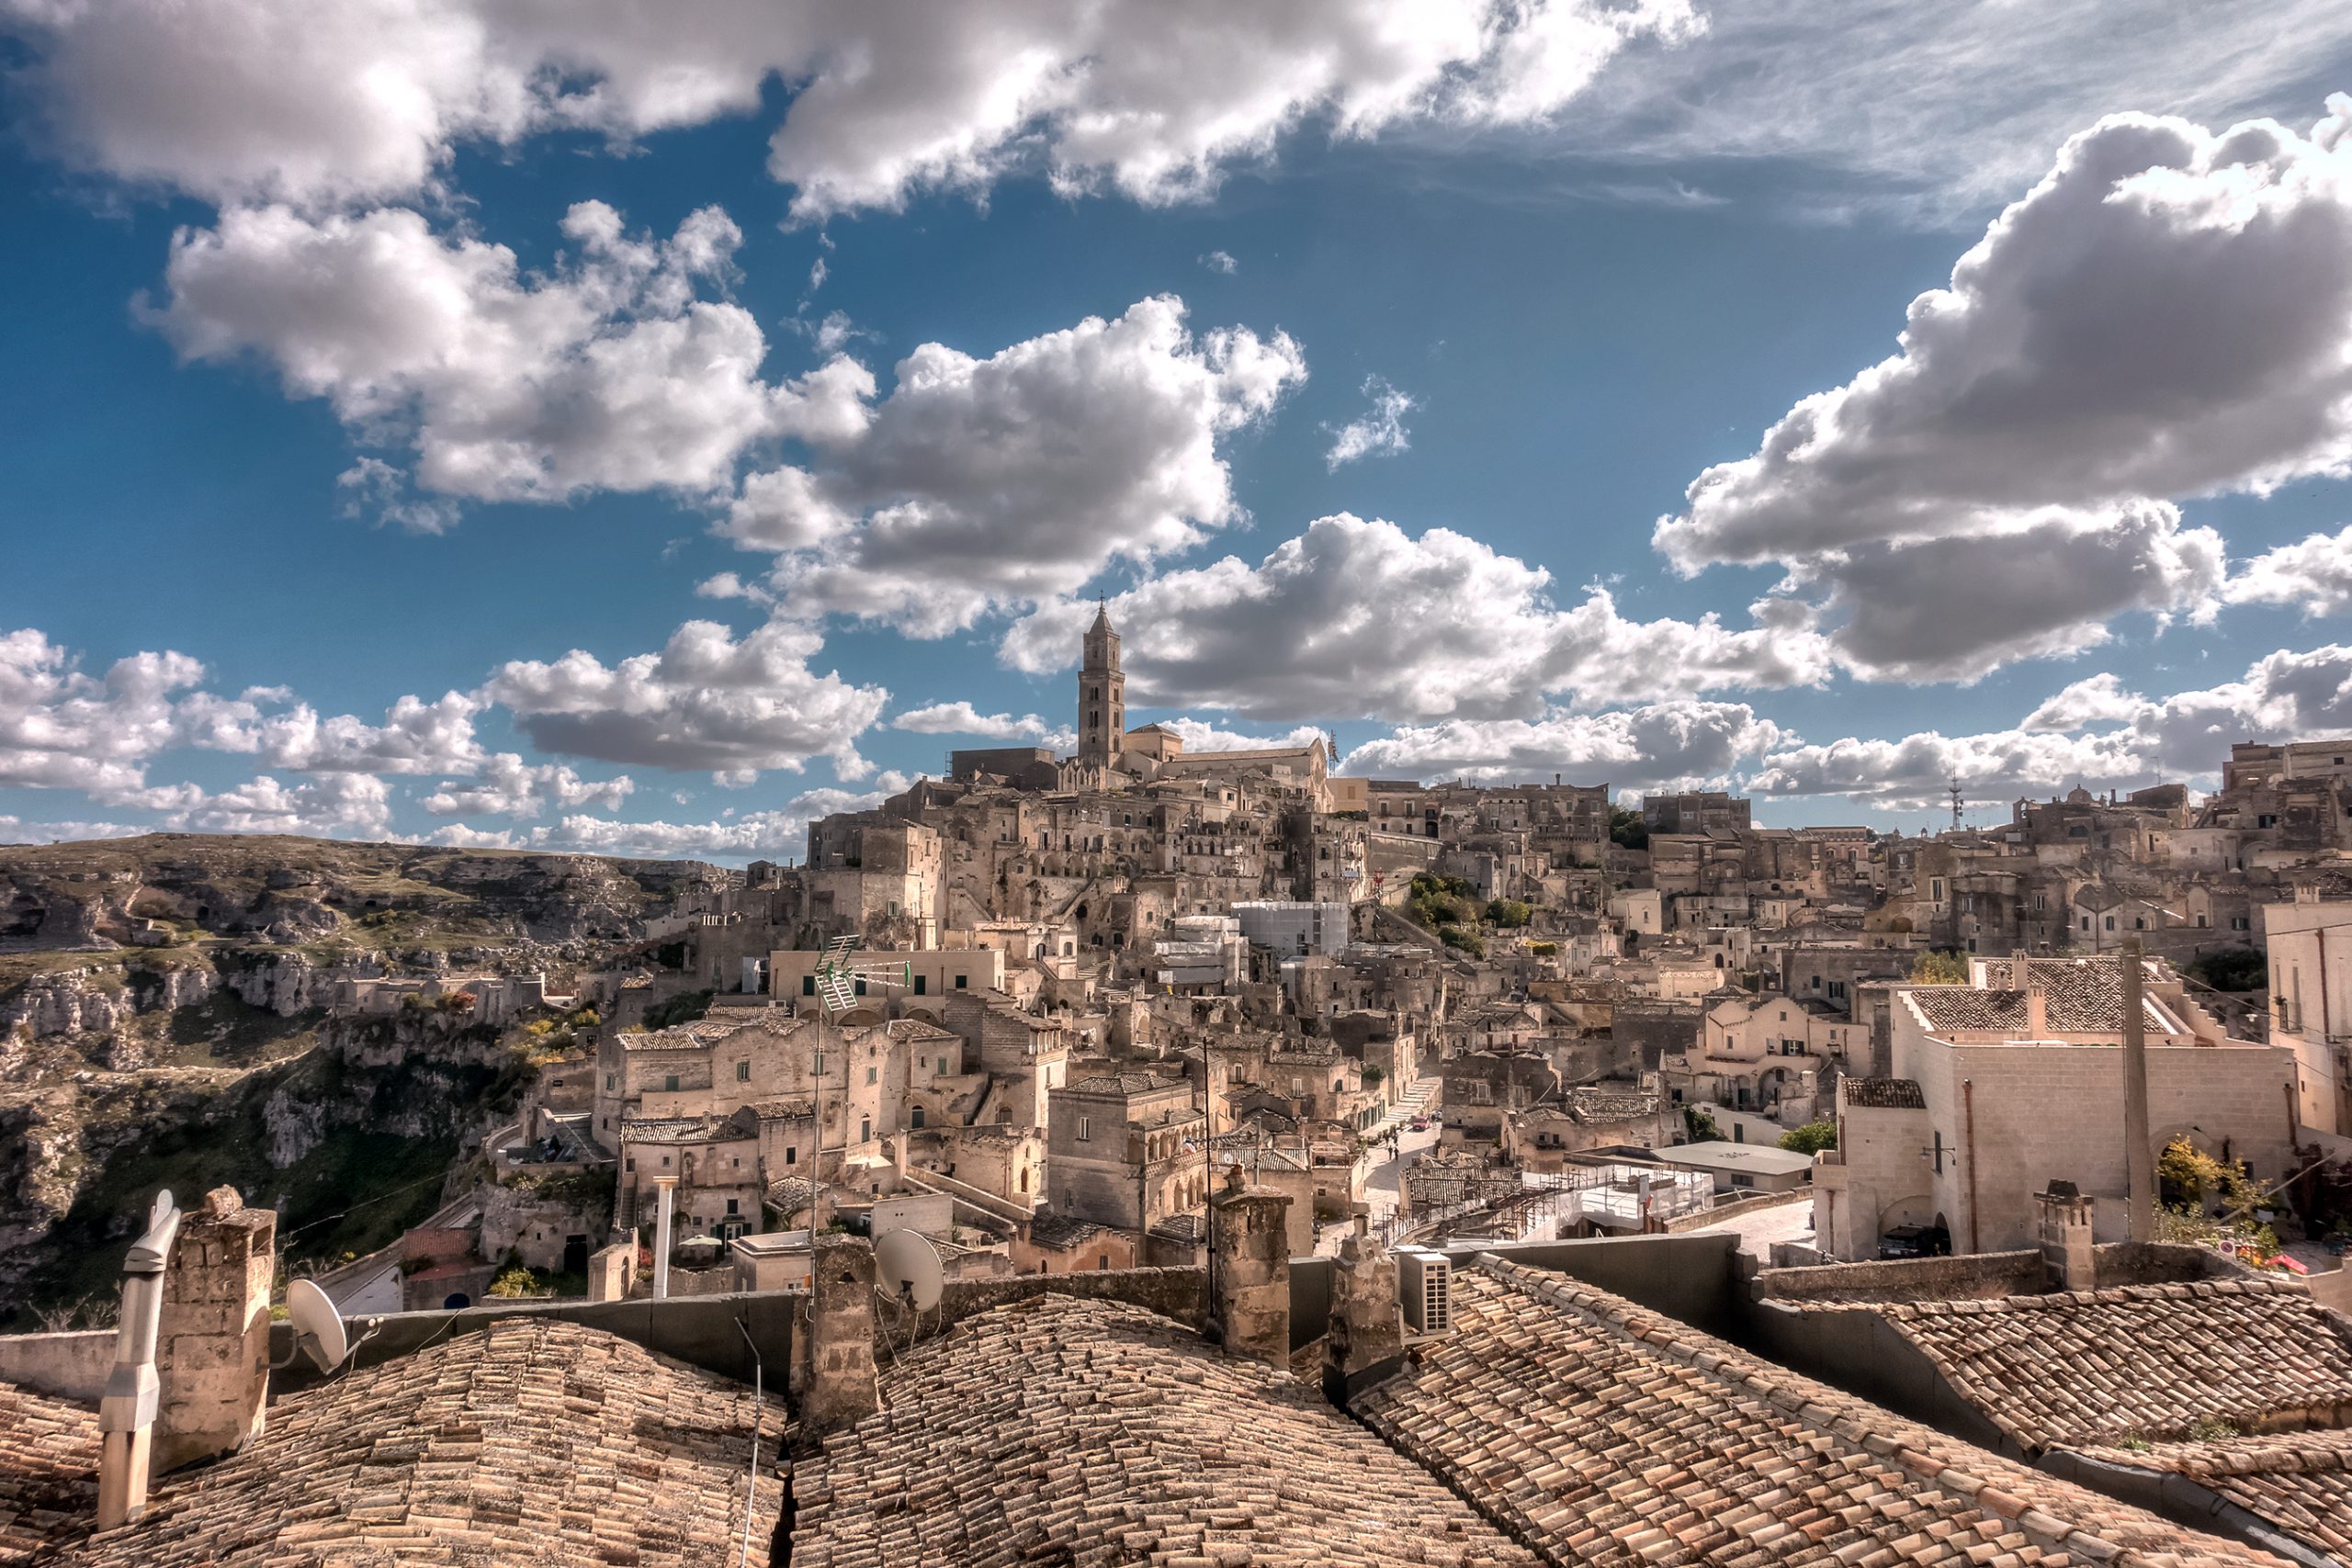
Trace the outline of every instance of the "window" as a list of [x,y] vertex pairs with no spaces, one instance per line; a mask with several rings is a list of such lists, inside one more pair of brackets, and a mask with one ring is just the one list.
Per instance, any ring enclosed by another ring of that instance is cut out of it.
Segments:
[[819,1051],[814,1054],[812,1072],[816,1075],[821,1077],[826,1071],[824,1053]]
[[1081,1116],[1077,1119],[1077,1141],[1091,1141],[1091,1117]]
[[860,1142],[869,1141],[871,1137],[871,1125],[870,1117],[861,1117]]
[[797,1148],[788,1145],[785,1151],[785,1163],[788,1166],[797,1164]]
[[801,986],[801,994],[805,997],[814,997],[816,993],[816,982],[813,973],[802,976]]
[[2116,919],[2114,916],[2109,915],[2104,918],[2104,930],[2110,931],[2116,930]]
[[913,995],[922,996],[927,994],[927,976],[919,974],[913,976]]
[[739,1199],[729,1198],[726,1200],[726,1213],[731,1215],[739,1213]]
[[874,1086],[877,1081],[877,1070],[876,1066],[870,1065],[865,1070],[865,1081],[868,1086]]
[[608,1091],[616,1089],[616,1075],[608,1072],[605,1077],[605,1087]]
[[854,995],[862,997],[866,994],[867,983],[864,977],[854,979]]
[[736,1077],[739,1082],[748,1082],[751,1076],[751,1063],[746,1059],[736,1062]]
[[678,1075],[674,1074],[665,1075],[664,1083],[664,1091],[677,1091],[680,1087],[680,1079]]
[[962,990],[968,988],[967,976],[964,974],[958,974],[954,976],[954,989]]
[[925,1116],[924,1108],[919,1104],[910,1107],[910,1125],[915,1129],[922,1129],[925,1125]]
[[2199,913],[2196,919],[2196,923],[2199,928],[2205,928],[2208,924],[2208,917],[2203,913]]

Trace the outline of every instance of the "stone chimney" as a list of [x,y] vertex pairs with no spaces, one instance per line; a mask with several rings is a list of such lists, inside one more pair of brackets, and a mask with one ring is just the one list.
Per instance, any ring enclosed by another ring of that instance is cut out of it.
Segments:
[[2097,1288],[2093,1198],[2080,1194],[2075,1183],[2052,1179],[2045,1191],[2035,1196],[2039,1240],[2048,1283],[2058,1291],[2089,1291]]
[[157,1475],[200,1460],[234,1451],[262,1430],[269,1368],[269,1303],[275,1280],[275,1213],[245,1207],[236,1190],[224,1185],[208,1193],[197,1210],[183,1215],[165,1275],[158,1336],[161,1400],[153,1441],[153,1470]]
[[876,1260],[871,1244],[861,1237],[820,1235],[814,1238],[808,1382],[802,1401],[802,1419],[812,1430],[854,1421],[878,1409],[877,1377],[873,1348]]
[[1212,1310],[1227,1348],[1286,1371],[1290,1362],[1290,1292],[1286,1220],[1288,1195],[1246,1187],[1240,1166],[1229,1167],[1225,1186],[1212,1197]]
[[2026,1039],[2036,1040],[2046,1038],[2049,1032],[2046,991],[2040,985],[2028,985],[2025,993],[2026,1021]]
[[1359,1203],[1352,1233],[1344,1239],[1333,1269],[1329,1325],[1326,1340],[1325,1391],[1332,1404],[1346,1409],[1352,1384],[1373,1370],[1401,1355],[1403,1331],[1396,1262],[1369,1235],[1367,1214]]

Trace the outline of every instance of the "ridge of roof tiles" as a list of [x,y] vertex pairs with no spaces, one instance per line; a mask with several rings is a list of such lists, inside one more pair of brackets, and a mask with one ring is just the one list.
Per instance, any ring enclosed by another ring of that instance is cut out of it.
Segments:
[[[422,1568],[427,1565],[628,1563],[643,1568],[688,1568],[736,1560],[743,1534],[754,1399],[749,1388],[657,1355],[604,1331],[543,1318],[496,1321],[481,1330],[288,1395],[273,1404],[262,1436],[215,1465],[163,1479],[144,1517],[39,1561],[67,1568]],[[786,1425],[778,1401],[769,1400],[761,1418],[763,1457],[775,1455]],[[782,1494],[772,1475],[762,1487],[760,1512],[771,1527]],[[751,1529],[749,1563],[767,1563],[768,1529]]]
[[2352,1558],[2352,1429],[2269,1433],[2207,1441],[2161,1444],[2149,1450],[2090,1447],[2077,1451],[2105,1463],[2178,1473],[2339,1561]]
[[1499,1533],[1442,1484],[1329,1406],[1310,1385],[1206,1344],[1182,1325],[1137,1306],[1046,1294],[980,1314],[898,1360],[883,1377],[883,1409],[824,1438],[820,1450],[795,1464],[794,1568],[945,1563],[988,1568],[1036,1562],[1094,1568],[1128,1563],[1358,1568],[1392,1564],[1443,1564],[1450,1568],[1519,1568],[1540,1560]]
[[2352,1339],[2299,1282],[2261,1277],[2139,1285],[1981,1300],[1853,1304],[1878,1313],[1935,1365],[1957,1392],[2025,1450],[2115,1441],[2128,1436],[2178,1438],[2199,1419],[2256,1424],[2279,1413],[2325,1413],[2325,1424],[2352,1417]]
[[2277,1563],[2277,1558],[2194,1531],[1974,1447],[1748,1354],[1665,1315],[1577,1280],[1507,1263],[1489,1253],[1455,1275],[1453,1330],[1416,1348],[1405,1370],[1363,1396],[1357,1411],[1396,1448],[1458,1486],[1486,1516],[1555,1561],[1660,1568],[1680,1562],[1819,1564],[1823,1568],[1892,1568],[1898,1564],[2064,1568],[2085,1563],[2188,1568]]

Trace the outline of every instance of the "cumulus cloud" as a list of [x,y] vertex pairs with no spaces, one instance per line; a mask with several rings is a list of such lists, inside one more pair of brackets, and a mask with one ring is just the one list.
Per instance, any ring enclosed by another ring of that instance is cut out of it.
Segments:
[[2311,616],[2342,614],[2352,609],[2352,526],[2332,536],[2314,534],[2302,540],[2267,551],[2249,560],[2227,585],[2226,596],[2232,603],[2292,605]]
[[1075,732],[1033,713],[1016,716],[1007,713],[983,715],[967,700],[932,704],[899,714],[892,722],[892,728],[915,733],[960,735],[1011,741],[1027,740],[1059,750],[1076,747]]
[[626,774],[602,782],[583,780],[571,766],[560,764],[532,765],[514,753],[500,753],[491,758],[474,780],[461,784],[447,782],[419,802],[428,812],[443,816],[484,815],[535,818],[548,808],[573,809],[584,807],[616,812],[636,786]]
[[[1832,671],[1826,644],[1799,606],[1776,599],[1758,604],[1756,626],[1733,631],[1716,619],[1635,621],[1623,616],[1608,591],[1593,587],[1566,610],[1553,604],[1549,573],[1456,532],[1437,528],[1414,537],[1395,524],[1341,513],[1319,519],[1253,566],[1236,557],[1147,580],[1109,601],[1121,634],[1131,701],[1139,705],[1218,705],[1257,719],[1370,718],[1408,723],[1448,716],[1533,718],[1549,694],[1572,694],[1577,705],[1594,706],[1724,689],[1815,684]],[[1044,607],[1009,628],[1000,651],[1012,668],[1042,674],[1071,664],[1092,606],[1064,600]]]
[[1333,441],[1326,455],[1328,471],[1368,456],[1394,455],[1408,449],[1408,434],[1403,423],[1404,416],[1418,406],[1414,399],[1376,375],[1366,378],[1361,389],[1372,406],[1368,413],[1333,431]]
[[1227,0],[1173,10],[1142,0],[1054,0],[1021,6],[525,6],[484,0],[354,0],[326,9],[297,0],[127,0],[119,6],[9,0],[0,10],[29,39],[34,59],[26,85],[53,145],[85,167],[221,201],[318,204],[402,197],[434,187],[459,145],[511,146],[543,130],[586,129],[620,144],[662,130],[758,111],[771,74],[797,88],[769,143],[768,166],[802,218],[900,203],[922,188],[981,190],[1007,175],[1040,171],[1066,194],[1108,187],[1148,204],[1205,197],[1233,163],[1264,161],[1284,135],[1312,118],[1349,139],[1407,124],[1527,125],[1549,119],[1633,41],[1692,37],[1703,25],[1687,0],[1511,0],[1436,8],[1407,0],[1358,0],[1295,8]]
[[386,711],[384,724],[370,725],[354,716],[322,716],[307,704],[297,704],[285,713],[256,716],[248,723],[221,726],[215,744],[223,750],[257,752],[267,766],[311,773],[358,773],[407,775],[471,772],[484,764],[487,754],[476,739],[473,721],[483,705],[470,696],[453,692],[428,705],[413,695],[404,695]]
[[227,791],[206,796],[200,805],[172,817],[171,826],[215,832],[284,834],[334,837],[387,836],[390,833],[390,795],[384,780],[362,773],[326,774],[289,787],[266,773]]
[[803,626],[772,622],[739,639],[716,622],[690,621],[679,627],[661,651],[633,656],[610,666],[577,649],[554,661],[515,660],[499,667],[479,694],[507,707],[540,750],[627,764],[712,771],[724,783],[744,784],[766,770],[801,771],[812,756],[828,756],[842,777],[861,778],[869,767],[855,750],[855,739],[875,723],[888,697],[883,687],[854,685],[834,673],[816,673],[806,661],[823,646],[820,635]]
[[561,228],[571,247],[547,274],[526,274],[508,247],[467,237],[438,237],[418,212],[398,209],[313,217],[284,206],[230,209],[213,228],[181,230],[166,269],[167,301],[145,312],[187,361],[227,361],[252,355],[273,367],[292,395],[324,399],[361,442],[408,448],[402,466],[367,458],[343,478],[348,496],[376,502],[392,520],[435,532],[454,520],[447,505],[405,499],[409,482],[435,495],[481,501],[562,501],[592,490],[710,492],[731,487],[739,457],[757,441],[786,434],[819,442],[852,437],[863,427],[871,376],[845,357],[780,386],[761,379],[766,341],[748,310],[699,293],[726,280],[741,233],[723,211],[708,207],[688,216],[667,241],[628,232],[614,209],[594,200],[571,207]]
[[2013,530],[1979,537],[1960,536],[1853,547],[1824,571],[1832,591],[1826,609],[1844,621],[1834,637],[1843,663],[1866,678],[1920,682],[1973,679],[2004,663],[2025,658],[2075,654],[2109,639],[2109,620],[2130,610],[2211,618],[2226,572],[2224,541],[2211,527],[2183,527],[2177,509],[2166,502],[2143,502],[2089,513],[2053,512],[2036,515]]
[[1332,738],[1318,727],[1306,724],[1274,735],[1250,735],[1224,728],[1212,722],[1190,716],[1156,721],[1163,728],[1172,730],[1182,739],[1185,751],[1191,753],[1269,749],[1303,748],[1320,739],[1329,750],[1332,747]]
[[199,683],[205,671],[198,660],[175,652],[141,652],[119,660],[97,678],[79,671],[70,652],[30,627],[0,634],[0,786],[74,789],[111,806],[157,806],[179,798],[172,792],[149,789],[144,766],[157,751],[187,742],[197,723],[175,695]]
[[1229,276],[1238,273],[1238,265],[1237,258],[1221,248],[1205,253],[1198,258],[1200,265],[1213,272]]
[[833,813],[873,809],[911,783],[903,773],[885,773],[876,776],[874,789],[859,793],[832,786],[805,792],[774,810],[732,814],[702,823],[627,822],[582,816],[567,818],[558,826],[532,829],[529,841],[535,846],[563,847],[595,852],[658,858],[707,856],[721,859],[797,857],[805,852],[809,822]]
[[2221,540],[2208,529],[2183,527],[2170,500],[2223,491],[2265,491],[2296,476],[2352,472],[2352,149],[2260,121],[2213,133],[2177,118],[2112,116],[2068,141],[2047,176],[1996,220],[1940,288],[1913,301],[1899,352],[1839,388],[1804,399],[1769,432],[1754,456],[1709,468],[1689,487],[1686,511],[1659,522],[1655,542],[1686,573],[1720,562],[1782,561],[1851,617],[1834,636],[1859,669],[1924,679],[1972,675],[2010,660],[2086,645],[2119,612],[2200,613],[2221,587]]
[[870,615],[919,637],[944,636],[998,606],[1020,605],[1075,590],[1115,558],[1143,561],[1190,547],[1239,514],[1219,442],[1270,413],[1286,389],[1306,377],[1304,355],[1284,333],[1265,339],[1241,327],[1191,333],[1181,299],[1145,299],[1114,320],[1092,318],[978,359],[936,342],[922,345],[897,366],[895,387],[855,435],[844,432],[815,468],[783,468],[749,478],[718,531],[748,547],[785,549],[770,585],[789,614]]
[[1555,708],[1535,719],[1455,720],[1403,728],[1359,746],[1345,760],[1350,774],[1461,779],[1478,784],[1544,782],[1562,773],[1577,781],[1640,789],[1722,784],[1747,759],[1795,738],[1746,705],[1685,700],[1600,713],[1574,713]]
[[1792,747],[1769,754],[1747,784],[1757,795],[1842,795],[1871,805],[1897,809],[1935,809],[1954,774],[1973,797],[1985,801],[2049,794],[2073,787],[2130,788],[2213,774],[2233,742],[2304,739],[2352,728],[2352,648],[2330,645],[2304,651],[2281,650],[2257,660],[2239,681],[2152,699],[2129,691],[2110,673],[2078,682],[2047,699],[2013,729],[1953,737],[1932,730],[1887,739],[1846,738],[1827,743]]
[[69,820],[28,821],[13,815],[0,814],[0,843],[62,843],[135,836],[150,831],[147,828],[105,821]]

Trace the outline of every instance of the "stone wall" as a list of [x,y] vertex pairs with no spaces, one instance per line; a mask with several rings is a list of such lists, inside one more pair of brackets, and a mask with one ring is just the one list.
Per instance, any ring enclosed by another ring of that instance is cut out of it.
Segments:
[[2040,1294],[2046,1289],[2042,1258],[2039,1248],[1955,1257],[1868,1261],[1794,1269],[1766,1269],[1757,1275],[1753,1287],[1758,1299],[1801,1301],[1831,1299],[1886,1303],[1928,1300],[1992,1299],[2012,1294]]
[[99,1400],[114,1359],[119,1332],[109,1329],[0,1336],[0,1382],[71,1402],[95,1404]]
[[1198,1329],[1207,1317],[1207,1270],[1198,1268],[1141,1268],[1137,1269],[952,1280],[944,1284],[938,1308],[920,1314],[910,1342],[908,1328],[887,1306],[877,1311],[877,1350],[886,1357],[933,1337],[963,1320],[1009,1303],[1046,1293],[1136,1304]]

